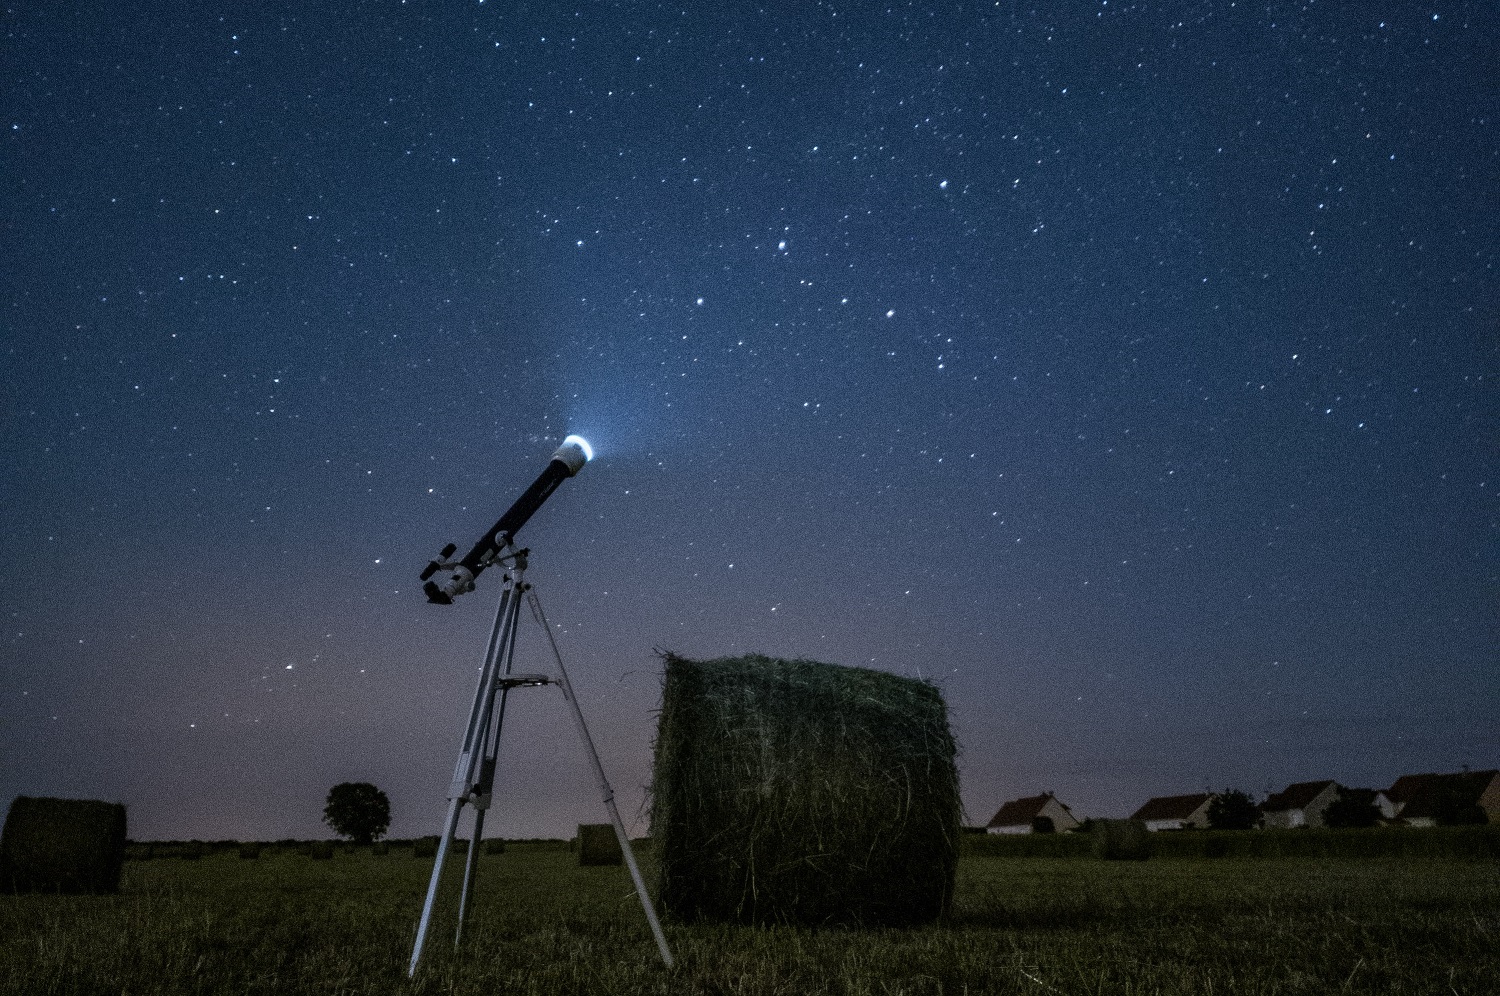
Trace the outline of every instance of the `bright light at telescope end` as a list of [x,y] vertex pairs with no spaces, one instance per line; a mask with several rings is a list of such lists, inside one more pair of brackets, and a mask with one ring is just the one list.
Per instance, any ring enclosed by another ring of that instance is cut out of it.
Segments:
[[563,463],[567,468],[570,476],[576,475],[593,456],[592,449],[585,439],[576,435],[569,435],[554,453],[552,459]]

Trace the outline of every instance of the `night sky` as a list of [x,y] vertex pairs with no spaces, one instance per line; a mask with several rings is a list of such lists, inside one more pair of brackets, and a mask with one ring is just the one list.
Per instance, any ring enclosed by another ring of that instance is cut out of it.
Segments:
[[[939,683],[958,739],[968,822],[985,823],[1004,800],[1052,789],[1081,816],[1126,816],[1149,796],[1233,787],[1259,794],[1316,777],[1381,788],[1402,774],[1500,763],[1500,536],[1498,12],[1494,4],[1227,3],[566,5],[379,1],[343,4],[27,4],[4,9],[0,52],[3,407],[0,560],[0,807],[19,793],[125,801],[134,839],[318,837],[329,786],[371,780],[391,796],[395,837],[436,832],[499,587],[495,574],[449,608],[426,603],[416,575],[445,542],[467,549],[539,472],[566,433],[588,437],[597,457],[539,511],[520,537],[626,817],[641,834],[664,649],[699,658],[752,652],[874,667]],[[491,833],[558,836],[606,817],[559,693],[537,688],[512,697]],[[540,627],[527,619],[517,669],[550,669]]]

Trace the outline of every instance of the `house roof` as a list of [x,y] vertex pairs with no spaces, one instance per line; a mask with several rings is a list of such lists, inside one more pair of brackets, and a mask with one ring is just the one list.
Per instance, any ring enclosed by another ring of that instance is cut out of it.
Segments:
[[1196,794],[1152,798],[1132,815],[1131,819],[1144,820],[1156,820],[1187,819],[1212,798],[1211,793],[1194,793]]
[[1430,787],[1433,782],[1443,776],[1433,773],[1405,775],[1399,777],[1386,792],[1387,796],[1394,802],[1398,804],[1405,804]]
[[1488,771],[1449,773],[1445,774],[1431,773],[1401,776],[1386,792],[1388,797],[1397,803],[1405,803],[1440,786],[1459,787],[1472,780],[1480,793],[1500,771],[1490,770]]
[[1500,775],[1500,770],[1493,770],[1440,774],[1432,773],[1402,776],[1386,792],[1388,797],[1402,807],[1399,814],[1404,818],[1435,817],[1444,803],[1456,800],[1461,805],[1476,805],[1486,790]]
[[1337,784],[1333,779],[1292,784],[1280,792],[1271,795],[1261,804],[1260,809],[1264,812],[1281,812],[1305,809],[1321,794],[1329,787]]
[[1007,802],[1000,808],[987,826],[994,827],[1030,825],[1033,819],[1039,815],[1048,802],[1055,798],[1050,792],[1038,796],[1021,798]]

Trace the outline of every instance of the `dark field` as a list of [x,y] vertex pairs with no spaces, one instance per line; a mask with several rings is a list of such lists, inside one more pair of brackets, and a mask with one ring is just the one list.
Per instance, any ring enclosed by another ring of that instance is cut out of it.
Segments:
[[397,846],[386,856],[342,850],[329,862],[267,845],[254,861],[228,849],[193,860],[169,857],[127,862],[120,896],[0,896],[0,993],[447,993],[1024,994],[1265,993],[1500,993],[1500,861],[1479,855],[1494,843],[1492,834],[1428,838],[1399,857],[1237,856],[1235,842],[1209,849],[1223,857],[1161,856],[1140,863],[1094,861],[1061,837],[1052,856],[1032,856],[1048,845],[972,841],[959,867],[959,890],[953,916],[943,925],[909,930],[763,929],[667,923],[679,968],[664,971],[623,868],[578,867],[575,855],[559,845],[517,844],[481,860],[478,907],[462,952],[451,947],[451,920],[437,924],[419,979],[409,984],[404,972],[431,862]]

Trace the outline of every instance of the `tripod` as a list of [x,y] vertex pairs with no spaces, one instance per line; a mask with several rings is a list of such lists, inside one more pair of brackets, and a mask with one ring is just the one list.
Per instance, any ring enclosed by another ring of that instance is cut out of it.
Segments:
[[[558,685],[570,706],[574,721],[589,758],[642,907],[664,963],[670,969],[674,963],[661,926],[655,914],[609,784],[554,639],[535,593],[524,580],[529,550],[517,550],[508,540],[493,560],[506,566],[504,585],[448,795],[449,806],[407,973],[414,976],[423,952],[447,853],[454,839],[462,808],[466,803],[474,808],[474,830],[466,858],[454,946],[461,942],[473,892],[485,814],[491,802],[498,747],[508,693],[515,688]],[[546,633],[557,667],[557,675],[515,674],[512,670],[522,596],[527,596],[534,614]]]

